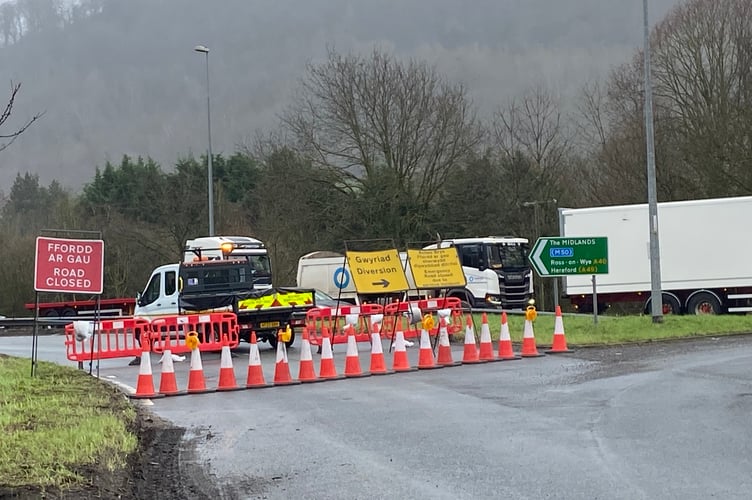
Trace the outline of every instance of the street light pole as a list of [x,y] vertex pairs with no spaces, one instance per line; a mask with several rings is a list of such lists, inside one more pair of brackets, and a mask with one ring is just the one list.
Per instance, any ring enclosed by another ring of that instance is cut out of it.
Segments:
[[659,237],[657,205],[656,170],[655,159],[652,102],[652,91],[650,61],[649,27],[648,20],[648,0],[643,0],[644,28],[644,109],[647,156],[647,176],[649,220],[649,237],[651,280],[651,310],[653,323],[663,323],[663,308],[661,284]]
[[[558,203],[557,199],[550,199],[546,200],[524,201],[521,206],[528,208],[533,207],[534,227],[535,233],[537,238],[541,237],[539,226],[539,219],[538,206],[552,204],[556,207],[558,213]],[[554,302],[554,310],[559,304],[558,278],[554,278],[553,284]],[[545,296],[545,290],[541,282],[541,294],[539,307],[542,309]]]
[[205,54],[206,68],[207,111],[208,146],[207,165],[208,189],[208,208],[209,230],[209,236],[214,236],[215,232],[214,223],[213,183],[213,169],[212,158],[211,135],[211,123],[210,100],[209,71],[209,48],[202,45],[197,45],[193,50]]

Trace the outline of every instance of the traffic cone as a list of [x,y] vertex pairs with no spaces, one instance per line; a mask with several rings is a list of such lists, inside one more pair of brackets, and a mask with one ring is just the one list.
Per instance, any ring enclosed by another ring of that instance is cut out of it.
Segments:
[[387,370],[384,356],[379,323],[372,323],[371,344],[371,354],[369,372],[374,375],[385,375],[393,372]]
[[243,389],[244,388],[237,385],[229,343],[226,335],[223,335],[222,339],[222,343],[219,376],[217,391],[226,391]]
[[163,395],[156,393],[154,387],[148,342],[145,343],[142,351],[136,390],[130,397],[136,399],[148,399],[160,397],[163,397]]
[[205,382],[201,357],[199,348],[196,348],[191,350],[191,359],[187,392],[190,393],[206,393],[211,391],[207,389]]
[[439,338],[439,343],[437,359],[437,364],[444,366],[456,366],[462,364],[459,362],[454,362],[452,355],[452,350],[448,334],[446,320],[444,317],[440,317]]
[[300,355],[300,359],[298,375],[298,381],[305,383],[317,382],[322,381],[315,374],[309,338],[308,328],[304,326],[303,333],[303,338],[301,342]]
[[562,314],[560,306],[556,305],[556,312],[553,337],[552,345],[550,349],[545,351],[547,353],[572,353],[572,350],[568,349],[565,336]]
[[278,336],[275,369],[273,383],[274,386],[283,385],[287,385],[298,384],[299,382],[292,379],[289,366],[285,343],[281,339],[279,334]]
[[538,352],[535,339],[532,321],[526,319],[524,326],[523,340],[521,354],[522,357],[540,357],[545,355]]
[[347,342],[347,350],[346,354],[344,375],[348,378],[370,376],[370,372],[362,372],[359,360],[357,342],[355,336],[353,325],[348,325]]
[[498,358],[502,360],[514,360],[521,359],[521,356],[517,355],[514,353],[508,324],[506,312],[502,312],[501,319],[501,326],[498,353]]
[[163,352],[161,367],[159,393],[165,395],[176,395],[180,393],[178,389],[174,369],[174,365],[171,350],[166,348]]
[[436,364],[428,332],[425,328],[421,328],[420,345],[418,369],[430,369],[443,368],[443,366]]
[[334,361],[331,344],[330,334],[327,327],[323,327],[322,332],[322,339],[320,365],[319,377],[326,380],[340,379],[344,377],[338,375]]
[[462,364],[476,364],[481,362],[475,343],[475,337],[472,317],[468,314],[466,317],[466,329]]
[[417,368],[411,367],[409,361],[405,345],[404,333],[402,327],[402,322],[401,319],[395,333],[395,337],[393,345],[394,350],[392,368],[396,372],[404,372],[417,370]]
[[246,388],[259,388],[270,387],[265,381],[255,331],[251,333],[251,342],[249,351],[248,368],[247,373]]
[[479,361],[501,361],[495,356],[488,321],[487,315],[484,311],[482,314],[482,319],[480,340],[479,353]]

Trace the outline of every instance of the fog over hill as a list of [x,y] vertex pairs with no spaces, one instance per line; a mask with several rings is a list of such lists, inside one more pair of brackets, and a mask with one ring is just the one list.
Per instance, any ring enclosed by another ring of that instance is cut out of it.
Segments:
[[[465,82],[482,118],[528,86],[542,82],[561,95],[566,105],[572,106],[579,87],[588,80],[605,78],[609,69],[628,60],[642,44],[642,0],[602,0],[228,0],[213,2],[193,0],[105,0],[102,11],[65,26],[47,26],[0,48],[0,104],[5,105],[10,81],[23,83],[7,130],[42,110],[47,114],[0,155],[0,190],[6,194],[17,172],[36,172],[45,185],[54,178],[77,191],[107,159],[118,163],[123,154],[152,156],[167,170],[179,155],[201,154],[207,146],[205,67],[204,55],[192,51],[196,44],[208,45],[211,87],[213,152],[230,154],[260,130],[270,130],[278,125],[277,113],[287,104],[307,62],[320,61],[330,46],[340,51],[369,52],[376,44],[400,57],[416,57],[433,63],[448,79]],[[680,0],[650,0],[651,25],[659,21]]]

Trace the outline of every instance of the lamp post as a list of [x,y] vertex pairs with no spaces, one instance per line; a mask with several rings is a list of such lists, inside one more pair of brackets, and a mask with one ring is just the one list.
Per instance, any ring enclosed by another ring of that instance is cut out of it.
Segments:
[[[539,228],[540,224],[539,210],[539,206],[553,204],[558,209],[558,203],[557,199],[549,199],[545,200],[526,201],[521,204],[526,208],[533,208],[534,227],[536,238],[541,237]],[[559,304],[558,278],[554,278],[553,284],[554,304],[554,310]],[[541,282],[541,298],[539,306],[541,310],[543,310],[545,290]]]
[[213,187],[213,171],[212,158],[211,135],[210,91],[209,82],[209,48],[203,45],[198,45],[194,47],[194,51],[205,54],[206,68],[207,111],[208,146],[207,165],[208,189],[208,209],[209,231],[209,236],[214,236],[215,232],[214,225]]
[[648,20],[648,0],[643,0],[644,28],[644,109],[646,140],[648,201],[649,221],[649,238],[651,281],[651,310],[653,323],[663,323],[663,307],[661,285],[659,238],[657,206],[656,170],[655,161],[652,103],[652,93],[650,63],[649,29]]

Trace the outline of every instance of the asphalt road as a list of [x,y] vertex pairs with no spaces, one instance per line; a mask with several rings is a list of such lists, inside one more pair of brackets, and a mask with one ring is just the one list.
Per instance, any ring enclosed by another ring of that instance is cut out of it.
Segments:
[[[606,348],[578,349],[570,354],[312,384],[162,398],[145,402],[160,416],[188,429],[182,448],[194,451],[185,467],[200,467],[212,476],[225,498],[276,498],[356,499],[363,498],[460,499],[464,498],[661,499],[751,498],[752,494],[752,433],[749,428],[752,405],[752,335],[723,338]],[[136,383],[139,367],[129,367],[125,359],[101,361],[98,374],[105,379],[132,386]],[[39,337],[39,359],[65,363],[61,335]],[[29,357],[30,337],[0,337],[0,352]],[[216,387],[219,368],[219,354],[204,355],[207,386]],[[244,384],[247,365],[247,345],[243,345],[232,359],[238,382]],[[272,381],[275,353],[263,345],[261,355],[267,381]],[[179,386],[186,385],[188,362],[175,363]],[[293,378],[297,373],[298,349],[288,352]],[[341,373],[344,361],[344,346],[336,346],[335,358]],[[368,345],[359,346],[362,367],[368,367]],[[159,379],[159,365],[153,360],[155,385]],[[408,349],[415,364],[418,346]],[[455,346],[455,359],[461,359],[461,346]]]

